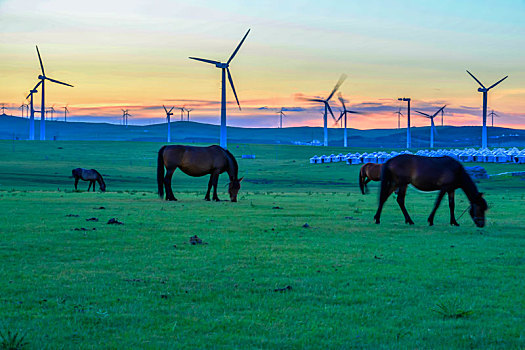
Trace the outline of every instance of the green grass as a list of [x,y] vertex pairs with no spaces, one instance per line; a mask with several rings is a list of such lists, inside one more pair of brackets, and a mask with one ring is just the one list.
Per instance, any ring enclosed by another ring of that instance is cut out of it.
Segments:
[[[490,206],[486,228],[477,229],[467,214],[459,220],[461,227],[449,227],[448,208],[443,203],[431,228],[425,225],[436,195],[409,190],[406,207],[417,225],[407,226],[393,198],[385,206],[381,225],[372,224],[377,204],[377,185],[371,184],[369,196],[358,194],[357,177],[359,167],[342,164],[310,165],[307,158],[321,150],[307,147],[250,145],[256,160],[239,159],[240,174],[245,176],[238,203],[203,201],[208,178],[191,178],[176,172],[173,188],[179,202],[160,201],[155,194],[155,156],[160,144],[105,142],[15,142],[0,142],[0,299],[0,329],[24,335],[29,348],[371,348],[525,348],[524,257],[525,244],[523,210],[525,181],[518,177],[500,177],[478,183]],[[106,178],[108,193],[73,192],[72,167],[96,167]],[[487,165],[488,173],[524,170],[524,165]],[[457,216],[468,206],[464,193],[457,193]],[[226,176],[221,175],[219,197],[226,199]],[[191,245],[188,239],[195,234],[208,244]],[[125,225],[106,225],[109,218],[118,218]],[[245,145],[229,148],[238,157]],[[99,222],[85,221],[94,216]],[[281,292],[274,289],[292,287]]]

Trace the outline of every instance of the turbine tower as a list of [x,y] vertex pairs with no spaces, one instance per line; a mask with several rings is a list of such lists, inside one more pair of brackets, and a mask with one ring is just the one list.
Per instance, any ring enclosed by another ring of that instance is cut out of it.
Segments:
[[439,113],[443,111],[446,106],[446,105],[442,107],[439,110],[432,115],[427,114],[416,110],[416,112],[422,115],[431,120],[430,137],[430,148],[434,148],[434,135],[438,133],[437,132],[434,122],[434,119]]
[[340,120],[344,117],[344,146],[346,149],[347,145],[347,113],[354,114],[359,114],[359,112],[348,110],[346,108],[345,101],[341,93],[339,93],[338,98],[342,105],[343,109],[338,120],[336,122]]
[[411,133],[410,114],[410,106],[411,98],[407,98],[403,97],[405,98],[398,98],[399,101],[406,101],[407,103],[407,144],[407,148],[408,150],[411,146]]
[[467,70],[467,73],[482,87],[478,88],[478,92],[482,92],[483,94],[483,110],[482,133],[482,147],[483,149],[487,148],[488,145],[487,140],[487,128],[486,124],[487,110],[487,99],[488,91],[496,86],[508,77],[509,76],[506,76],[487,88],[471,73]]
[[164,105],[163,106],[163,107],[166,113],[167,122],[168,126],[167,131],[167,142],[170,143],[171,141],[171,131],[170,127],[171,117],[173,115],[172,110],[175,108],[173,107],[168,111]]
[[64,108],[63,106],[64,110],[64,122],[67,122],[67,113],[69,112],[68,107],[68,106],[67,104]]
[[239,50],[249,33],[251,29],[249,29],[230,57],[226,63],[222,63],[217,61],[193,57],[188,57],[191,59],[215,65],[216,67],[221,69],[222,73],[222,80],[221,85],[222,89],[221,96],[221,115],[220,138],[220,146],[226,149],[227,147],[227,135],[226,112],[226,73],[227,73],[229,82],[233,92],[240,111],[241,109],[240,104],[238,99],[231,74],[229,68],[231,62]]
[[496,113],[493,111],[495,110],[490,110],[492,111],[488,114],[491,116],[491,127],[494,127],[494,118],[495,116],[497,117],[501,117]]
[[40,64],[42,74],[38,76],[42,85],[41,90],[41,121],[40,125],[41,127],[40,136],[40,140],[45,140],[45,80],[59,84],[60,84],[72,87],[74,86],[60,81],[49,78],[45,75],[44,66],[39,52],[38,45],[36,48]]
[[33,102],[33,95],[38,92],[37,89],[42,82],[43,81],[41,81],[37,83],[37,84],[30,92],[28,96],[25,98],[30,100],[29,108],[30,108],[29,132],[29,140],[33,140],[35,139],[34,128],[34,114],[35,112]]
[[324,104],[324,113],[323,117],[324,129],[324,147],[328,146],[328,140],[327,119],[327,115],[329,111],[330,113],[335,122],[336,121],[335,117],[329,104],[329,101],[342,84],[346,78],[346,74],[343,74],[338,81],[329,95],[326,99],[318,98],[309,98],[306,100],[314,102],[319,102]]
[[281,107],[280,111],[279,111],[276,113],[280,115],[280,128],[282,128],[282,124],[283,116],[286,117],[285,113],[283,111],[283,107]]
[[189,123],[190,119],[190,112],[194,109],[186,109],[187,115],[187,120]]

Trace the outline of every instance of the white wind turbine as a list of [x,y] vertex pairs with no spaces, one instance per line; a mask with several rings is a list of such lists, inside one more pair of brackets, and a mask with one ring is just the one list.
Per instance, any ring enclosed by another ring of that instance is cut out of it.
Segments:
[[45,140],[45,113],[46,115],[45,106],[45,81],[47,80],[51,82],[68,86],[72,87],[74,86],[60,81],[49,78],[45,74],[43,63],[39,51],[38,46],[36,46],[38,56],[42,74],[37,77],[40,79],[41,85],[41,121],[40,125],[41,127],[40,136],[40,140]]
[[336,120],[331,108],[329,104],[329,101],[335,93],[339,88],[346,78],[346,74],[343,74],[338,81],[331,92],[326,99],[318,98],[307,98],[306,100],[314,102],[319,102],[324,104],[324,112],[323,116],[324,130],[324,147],[328,146],[327,115],[329,111],[334,121]]
[[279,111],[276,113],[280,115],[280,128],[284,127],[282,125],[283,117],[286,117],[286,115],[283,111],[283,107],[281,107],[280,111]]
[[487,128],[486,124],[487,112],[487,97],[488,91],[496,86],[508,77],[509,76],[506,76],[487,88],[471,73],[467,70],[467,73],[482,87],[478,88],[478,92],[482,92],[483,94],[483,109],[482,132],[482,147],[483,149],[487,148],[488,144],[487,139]]
[[343,109],[341,112],[340,116],[337,120],[336,123],[344,117],[344,147],[347,147],[347,113],[354,114],[359,114],[359,112],[348,110],[346,108],[345,101],[341,93],[339,93],[338,98],[342,105]]
[[435,127],[434,119],[446,106],[446,105],[442,107],[436,112],[432,115],[427,114],[416,110],[416,112],[422,115],[431,120],[430,137],[430,148],[434,148],[434,137],[436,133],[437,135],[436,125]]
[[171,131],[170,127],[171,117],[173,115],[172,110],[175,108],[173,107],[168,111],[164,105],[163,106],[163,107],[166,113],[167,122],[168,126],[167,131],[167,142],[170,143],[171,141]]
[[35,139],[34,120],[34,114],[35,112],[33,102],[33,95],[38,92],[37,89],[42,82],[43,81],[41,81],[37,83],[37,84],[30,92],[26,98],[30,100],[29,107],[30,111],[29,128],[29,140],[33,140]]
[[249,29],[230,57],[226,63],[221,62],[207,59],[192,57],[188,57],[191,59],[215,65],[217,68],[221,69],[222,73],[221,88],[222,86],[221,99],[221,115],[220,138],[220,146],[226,149],[227,147],[227,135],[226,112],[226,74],[238,105],[240,110],[241,109],[240,105],[233,82],[233,80],[229,68],[231,62],[239,50],[249,33],[251,29]]

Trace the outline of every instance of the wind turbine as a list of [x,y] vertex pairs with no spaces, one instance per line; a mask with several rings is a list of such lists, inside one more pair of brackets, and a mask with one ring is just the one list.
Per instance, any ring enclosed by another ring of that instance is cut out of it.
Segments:
[[509,76],[506,76],[487,88],[471,73],[467,70],[467,73],[482,87],[478,88],[478,92],[482,92],[483,94],[483,114],[482,137],[482,147],[483,149],[487,148],[487,128],[486,124],[487,110],[487,95],[489,90],[496,86],[508,77]]
[[328,146],[328,140],[327,119],[327,114],[329,111],[331,115],[335,122],[336,119],[329,104],[329,101],[335,93],[339,88],[346,78],[346,74],[343,74],[338,81],[331,92],[326,99],[318,98],[307,98],[306,100],[314,102],[319,102],[324,104],[324,113],[323,117],[324,127],[324,147]]
[[220,61],[216,61],[205,59],[193,57],[188,57],[191,59],[215,65],[216,67],[221,69],[222,73],[222,81],[221,85],[222,89],[221,96],[221,115],[220,138],[220,146],[226,149],[227,147],[227,135],[226,112],[226,73],[227,73],[229,82],[233,92],[240,111],[241,109],[240,104],[237,96],[232,77],[229,68],[231,62],[239,50],[249,33],[251,29],[249,29],[230,57],[226,63],[221,63]]
[[24,118],[24,111],[28,106],[24,103],[18,107],[20,108],[18,109],[21,109],[21,117]]
[[346,149],[347,145],[347,113],[354,114],[359,114],[359,112],[348,110],[346,108],[345,101],[341,93],[339,93],[338,98],[341,103],[343,107],[343,109],[341,112],[340,116],[336,122],[340,120],[344,117],[344,146]]
[[40,138],[41,140],[45,140],[45,80],[59,84],[60,84],[72,87],[74,86],[60,81],[49,78],[45,75],[44,67],[39,51],[38,46],[36,46],[38,56],[42,74],[38,76],[42,85],[41,90],[41,120],[40,127],[41,125]]
[[170,107],[172,108],[168,111],[164,105],[163,106],[163,107],[166,113],[167,122],[168,126],[168,128],[167,133],[168,131],[167,138],[167,142],[170,143],[171,141],[171,135],[170,124],[171,120],[170,119],[173,114],[172,111],[174,108],[175,107]]
[[190,112],[194,109],[186,109],[187,115],[187,120],[189,123],[190,119]]
[[63,106],[64,110],[64,122],[67,122],[67,113],[69,112],[68,107],[68,106],[67,104],[64,108]]
[[393,113],[396,114],[397,114],[398,122],[398,129],[400,129],[400,118],[404,116],[401,111],[401,107],[398,108],[400,109],[396,112]]
[[29,140],[33,140],[35,139],[34,130],[34,114],[35,112],[33,104],[33,95],[38,92],[37,89],[42,82],[43,81],[41,81],[37,83],[37,84],[30,92],[28,96],[25,98],[30,100],[29,109],[30,107],[30,113],[29,134]]
[[403,97],[405,98],[398,98],[399,101],[405,101],[408,103],[407,112],[407,148],[408,150],[411,146],[411,133],[410,114],[410,106],[411,98],[407,98]]
[[46,112],[46,114],[49,113],[51,113],[51,119],[49,120],[53,121],[54,119],[54,111],[55,113],[54,104],[53,106],[49,108]]
[[282,106],[279,112],[277,112],[280,116],[280,128],[282,128],[282,124],[283,116],[286,117],[285,113],[283,112],[283,108]]
[[180,117],[180,121],[184,121],[184,116],[185,106],[180,107],[176,108],[179,109],[181,113]]
[[434,134],[437,134],[437,131],[434,122],[434,118],[441,112],[442,112],[446,105],[442,107],[439,110],[432,115],[427,114],[416,110],[416,112],[430,119],[431,121],[430,140],[430,148],[434,148]]
[[127,128],[128,122],[128,117],[131,115],[128,113],[128,109],[124,110],[125,109],[121,109],[123,113],[122,118],[122,125],[126,126]]
[[2,115],[5,114],[5,108],[6,110],[5,103],[1,103],[2,105],[1,109],[2,107]]
[[491,127],[494,127],[494,116],[499,117],[501,117],[496,113],[493,111],[495,110],[491,110],[491,112],[489,114],[491,117],[492,124],[491,122]]

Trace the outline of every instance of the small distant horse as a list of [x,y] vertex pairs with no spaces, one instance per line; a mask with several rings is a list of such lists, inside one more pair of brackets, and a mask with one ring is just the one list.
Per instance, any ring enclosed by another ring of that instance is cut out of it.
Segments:
[[[243,178],[238,179],[238,165],[234,156],[227,150],[219,146],[215,145],[207,147],[199,147],[179,145],[170,145],[161,147],[158,153],[157,172],[158,194],[162,199],[164,195],[164,187],[166,191],[166,200],[173,201],[177,200],[174,196],[171,185],[172,175],[177,168],[181,169],[185,174],[195,177],[210,175],[207,192],[204,199],[210,201],[210,190],[213,185],[213,201],[219,201],[217,194],[217,186],[219,175],[224,172],[228,173],[230,181],[228,191],[232,202],[236,202],[240,184]],[[164,168],[166,168],[166,176],[164,173]]]
[[455,189],[462,189],[470,202],[469,213],[477,227],[485,227],[485,212],[488,208],[487,203],[462,165],[456,160],[448,156],[440,157],[426,157],[407,154],[403,154],[390,159],[382,167],[380,196],[378,210],[374,217],[375,221],[379,225],[382,208],[386,200],[397,187],[398,191],[397,201],[405,217],[405,222],[414,225],[404,205],[407,186],[411,184],[421,191],[439,191],[435,205],[428,219],[428,223],[432,227],[435,214],[443,197],[447,193],[449,198],[450,220],[451,225],[459,226],[454,216],[455,200]]
[[367,184],[371,181],[380,181],[381,172],[382,164],[366,163],[361,167],[359,175],[359,183],[360,189],[363,195],[368,192]]
[[92,185],[93,187],[93,193],[95,190],[95,182],[98,182],[100,188],[103,193],[106,189],[106,185],[100,173],[94,169],[89,169],[77,168],[72,170],[72,174],[75,179],[75,190],[77,190],[77,185],[80,179],[84,181],[89,181],[90,183],[88,189],[88,193]]

